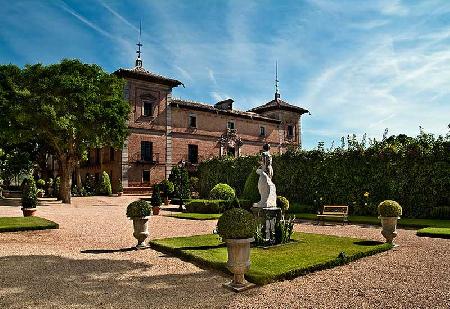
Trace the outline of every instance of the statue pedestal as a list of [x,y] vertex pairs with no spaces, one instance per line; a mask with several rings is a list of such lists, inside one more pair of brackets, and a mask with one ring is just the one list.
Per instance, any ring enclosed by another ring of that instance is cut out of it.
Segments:
[[263,245],[271,245],[275,244],[275,226],[277,222],[281,220],[281,209],[277,207],[267,207],[265,208],[252,206],[251,210],[257,221],[258,228],[261,232],[262,236]]

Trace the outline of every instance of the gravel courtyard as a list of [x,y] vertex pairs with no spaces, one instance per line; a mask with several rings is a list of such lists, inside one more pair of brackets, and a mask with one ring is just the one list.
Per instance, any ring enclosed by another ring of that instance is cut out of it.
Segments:
[[[399,230],[397,242],[400,246],[390,251],[356,261],[347,265],[286,281],[255,288],[239,294],[221,288],[231,277],[215,271],[201,269],[189,263],[150,249],[137,251],[132,249],[136,242],[132,235],[132,223],[125,216],[126,205],[139,197],[133,196],[117,197],[96,197],[74,198],[71,206],[49,201],[38,209],[38,215],[61,224],[59,230],[36,231],[12,233],[0,233],[0,308],[208,308],[212,307],[253,308],[450,308],[450,240],[417,237],[414,230]],[[196,221],[176,219],[160,215],[151,217],[150,230],[150,239],[211,233],[217,221]],[[318,226],[302,223],[295,226],[297,231],[359,237],[383,241],[379,228],[355,226]],[[0,201],[0,216],[21,216],[20,207]]]

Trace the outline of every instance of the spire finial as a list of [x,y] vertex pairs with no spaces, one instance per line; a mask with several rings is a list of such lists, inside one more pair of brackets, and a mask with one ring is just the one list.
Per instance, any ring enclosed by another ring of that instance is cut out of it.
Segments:
[[276,70],[275,74],[276,72],[275,81],[275,100],[278,100],[280,97],[279,89],[278,82],[279,84],[278,75],[278,61],[276,61]]
[[137,44],[136,45],[138,46],[138,50],[136,52],[138,55],[135,62],[135,68],[142,68],[141,52],[141,48],[143,45],[141,43],[141,21],[140,19],[139,32],[139,39]]

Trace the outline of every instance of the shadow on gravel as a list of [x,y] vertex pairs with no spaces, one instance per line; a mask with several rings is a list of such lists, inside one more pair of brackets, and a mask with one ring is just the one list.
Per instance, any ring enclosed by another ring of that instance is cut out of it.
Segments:
[[[169,308],[192,307],[225,307],[233,296],[234,292],[223,289],[221,284],[230,280],[212,271],[196,270],[183,274],[175,274],[167,270],[165,266],[156,267],[152,264],[127,260],[97,259],[72,259],[58,256],[36,255],[34,256],[8,256],[0,258],[0,308],[48,308],[87,307],[91,308],[102,307],[125,308],[153,308],[164,307]],[[179,264],[172,272],[178,269],[185,271]],[[160,274],[163,269],[167,274]],[[161,260],[160,263],[168,263]]]
[[95,249],[81,250],[80,253],[99,254],[111,253],[124,252],[136,251],[139,250],[135,247],[130,247],[132,248],[113,249]]
[[362,246],[374,246],[383,244],[383,242],[377,241],[367,240],[365,241],[358,241],[354,242],[354,244]]

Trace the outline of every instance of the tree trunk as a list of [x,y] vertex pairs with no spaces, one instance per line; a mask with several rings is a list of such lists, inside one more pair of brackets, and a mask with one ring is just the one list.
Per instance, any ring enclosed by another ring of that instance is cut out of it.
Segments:
[[65,158],[60,158],[61,166],[60,185],[60,189],[59,196],[63,203],[67,203],[70,204],[71,202],[71,179],[73,170],[73,166],[70,160],[68,160]]

